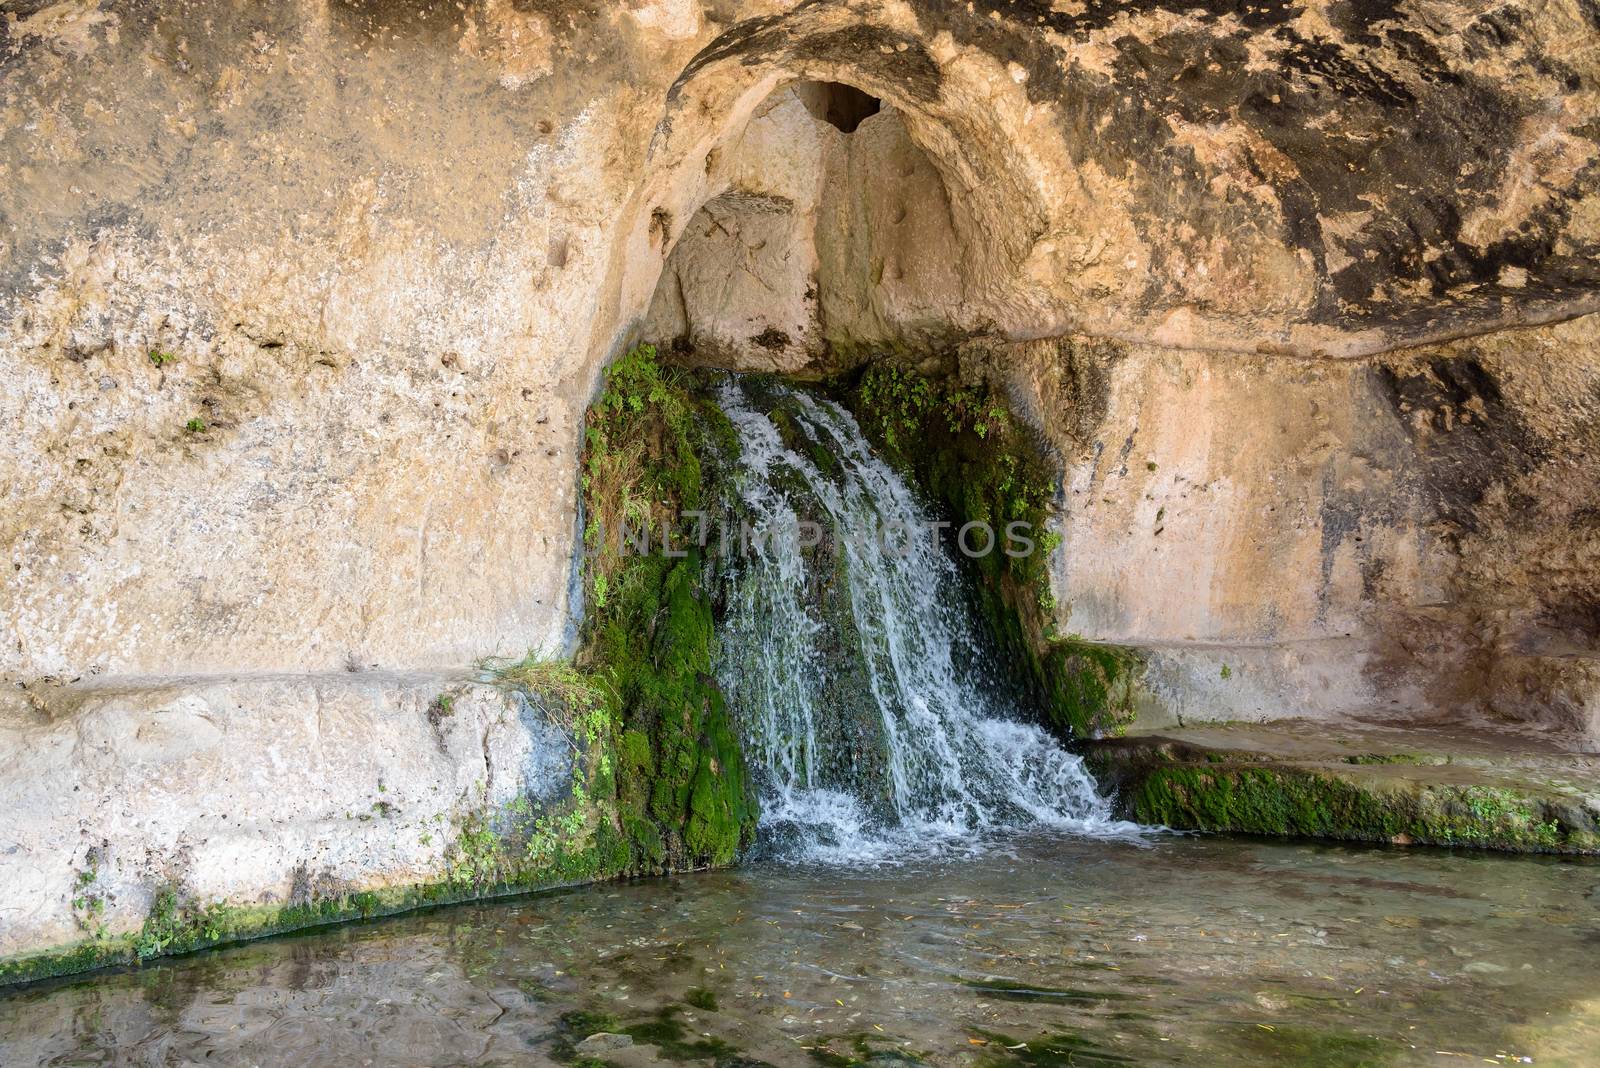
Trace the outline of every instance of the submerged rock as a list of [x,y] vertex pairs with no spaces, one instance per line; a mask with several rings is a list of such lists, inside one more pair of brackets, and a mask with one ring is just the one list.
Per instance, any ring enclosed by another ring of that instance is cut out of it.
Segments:
[[634,1046],[634,1039],[626,1034],[606,1032],[598,1032],[588,1036],[573,1046],[574,1052],[581,1056],[594,1056]]

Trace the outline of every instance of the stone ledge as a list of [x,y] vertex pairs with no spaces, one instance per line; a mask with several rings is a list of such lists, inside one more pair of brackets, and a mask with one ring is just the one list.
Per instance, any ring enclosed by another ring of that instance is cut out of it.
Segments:
[[[29,691],[0,710],[0,898],[0,986],[343,920],[602,877],[622,870],[594,841],[605,815],[582,791],[604,747],[510,690],[457,671],[331,675],[240,675],[162,679],[112,679]],[[503,858],[505,831],[548,823],[552,829],[536,855]]]
[[1537,738],[1491,731],[1342,727],[1292,720],[1263,724],[1222,724],[1086,743],[1085,757],[1102,787],[1113,795],[1124,817],[1175,829],[1564,854],[1600,854],[1600,754],[1564,751]]

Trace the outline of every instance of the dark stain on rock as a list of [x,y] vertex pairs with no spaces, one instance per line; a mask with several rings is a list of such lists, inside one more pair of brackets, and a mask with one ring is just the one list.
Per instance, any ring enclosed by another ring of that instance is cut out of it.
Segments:
[[[1059,378],[1043,409],[1038,415],[1053,439],[1057,431],[1081,445],[1093,444],[1106,418],[1112,394],[1112,375],[1116,365],[1126,358],[1127,348],[1122,342],[1066,337],[1055,342]],[[1130,434],[1120,458],[1125,461],[1133,439]]]
[[1421,466],[1421,486],[1434,513],[1457,534],[1477,532],[1479,525],[1479,505],[1488,489],[1498,483],[1508,485],[1534,467],[1544,456],[1517,412],[1505,399],[1497,379],[1475,355],[1470,354],[1435,357],[1419,368],[1403,370],[1383,363],[1374,367],[1375,384],[1414,443]]
[[[1543,604],[1539,624],[1562,634],[1579,646],[1592,649],[1600,635],[1600,590],[1590,589],[1561,591],[1561,595]],[[1591,524],[1590,537],[1595,537],[1595,530]]]
[[[1055,101],[1067,142],[1080,162],[1090,158],[1109,174],[1135,181],[1135,221],[1152,252],[1152,279],[1138,303],[1145,308],[1171,298],[1169,221],[1175,204],[1205,239],[1280,242],[1309,251],[1323,280],[1311,320],[1336,323],[1356,314],[1375,327],[1404,324],[1397,335],[1501,314],[1497,275],[1507,265],[1529,270],[1528,295],[1556,301],[1600,286],[1592,253],[1558,255],[1570,205],[1596,187],[1586,175],[1534,213],[1517,232],[1485,249],[1462,241],[1461,222],[1472,210],[1501,196],[1522,122],[1537,105],[1494,80],[1457,69],[1437,45],[1440,32],[1399,11],[1397,0],[1354,0],[1329,5],[1328,18],[1346,38],[1309,38],[1290,22],[1302,13],[1300,5],[1219,0],[1198,4],[1151,0],[1122,4],[1089,4],[1077,13],[1054,11],[1048,2],[975,2],[920,4],[927,26],[1024,68],[1029,99]],[[1169,117],[1200,125],[1244,123],[1294,165],[1292,174],[1244,155],[1243,161],[1277,196],[1279,211],[1231,196],[1221,204],[1209,186],[1216,169],[1176,142]],[[1528,16],[1513,6],[1479,15],[1459,33],[1475,66],[1516,61],[1574,90],[1582,83],[1575,72],[1543,52]],[[1119,37],[1113,79],[1081,69],[1041,29],[1080,40],[1124,16],[1162,10],[1188,13],[1189,21],[1158,37]],[[1322,222],[1345,213],[1368,213],[1371,221],[1340,244],[1340,270],[1330,270]],[[1245,43],[1253,40],[1278,57],[1274,70],[1250,65]],[[1415,295],[1391,283],[1422,283]],[[1219,26],[1230,15],[1245,29]]]
[[451,0],[358,0],[328,0],[328,11],[333,25],[367,44],[404,39],[447,40],[459,35],[464,26],[464,9]]
[[937,100],[941,78],[938,67],[919,40],[866,22],[836,29],[805,32],[802,16],[818,6],[817,0],[809,0],[786,15],[765,16],[740,22],[716,38],[692,59],[670,89],[667,97],[669,108],[680,98],[683,87],[706,67],[734,59],[747,66],[762,64],[790,65],[819,62],[842,64],[882,87],[893,87],[912,101],[927,104]]
[[770,351],[779,351],[789,346],[791,342],[790,336],[782,330],[772,326],[768,327],[750,338],[751,343]]
[[511,0],[511,9],[522,14],[537,14],[544,17],[551,29],[558,32],[564,27],[574,27],[592,22],[603,14],[604,5],[597,0]]

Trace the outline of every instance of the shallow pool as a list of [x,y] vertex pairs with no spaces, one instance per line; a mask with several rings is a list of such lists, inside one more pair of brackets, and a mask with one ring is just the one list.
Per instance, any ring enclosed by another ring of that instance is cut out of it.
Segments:
[[[985,855],[862,871],[757,864],[737,870],[571,890],[307,933],[0,997],[0,1063],[329,1065],[586,1064],[848,1065],[1238,1064],[1600,1064],[1600,865],[1591,861],[1166,837],[1147,846],[1035,837],[992,843]],[[584,1043],[596,1031],[625,1036]]]

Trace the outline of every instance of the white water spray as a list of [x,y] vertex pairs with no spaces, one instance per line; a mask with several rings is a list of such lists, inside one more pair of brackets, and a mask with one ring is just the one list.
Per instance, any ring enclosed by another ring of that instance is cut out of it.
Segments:
[[[760,785],[763,838],[782,854],[801,859],[860,864],[962,848],[986,833],[1040,826],[1084,835],[1134,837],[1137,826],[1116,820],[1081,763],[1038,727],[1025,722],[989,675],[952,558],[929,539],[881,537],[881,532],[927,530],[931,515],[903,480],[874,454],[851,414],[826,399],[766,382],[759,388],[782,412],[768,415],[745,382],[732,377],[719,388],[719,403],[737,430],[740,448],[734,483],[751,536],[733,556],[717,676],[741,722],[748,757]],[[827,551],[808,554],[795,532],[804,518],[832,528]]]

